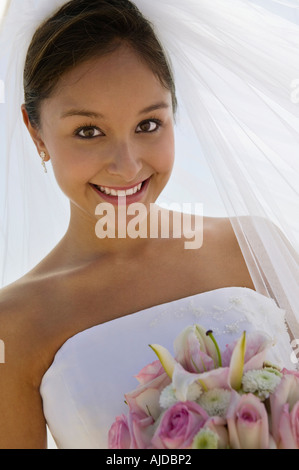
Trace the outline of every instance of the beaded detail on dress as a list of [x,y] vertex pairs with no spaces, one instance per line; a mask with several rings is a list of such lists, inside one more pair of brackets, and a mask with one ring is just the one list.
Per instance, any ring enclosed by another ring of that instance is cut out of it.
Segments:
[[[214,326],[213,331],[214,335],[235,334],[241,331],[245,320],[255,325],[257,330],[273,331],[278,336],[281,334],[285,335],[287,331],[287,327],[284,321],[281,321],[281,314],[278,316],[273,314],[269,319],[269,312],[275,304],[273,300],[266,306],[262,304],[253,306],[247,304],[247,295],[251,295],[250,291],[246,293],[246,289],[242,289],[242,295],[229,296],[227,300],[227,306],[215,303],[206,308],[199,304],[194,296],[186,298],[184,306],[174,311],[173,316],[176,318],[183,318],[187,309],[193,319],[193,323],[200,323],[201,319],[208,318],[212,319],[220,324],[228,313],[232,311],[240,313],[240,317],[228,323],[224,323],[220,326]],[[151,328],[156,327],[163,322],[163,318],[168,313],[168,307],[165,307],[165,310],[161,312],[157,316],[153,318],[149,325]],[[278,309],[275,306],[275,311]]]

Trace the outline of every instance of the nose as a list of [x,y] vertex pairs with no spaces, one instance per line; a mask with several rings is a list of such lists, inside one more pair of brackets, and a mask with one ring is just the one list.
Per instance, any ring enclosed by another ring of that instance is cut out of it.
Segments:
[[113,150],[110,155],[110,160],[107,166],[107,172],[111,175],[120,177],[122,181],[130,182],[134,180],[140,171],[142,167],[142,162],[138,154],[137,149],[134,149],[126,143],[122,143]]

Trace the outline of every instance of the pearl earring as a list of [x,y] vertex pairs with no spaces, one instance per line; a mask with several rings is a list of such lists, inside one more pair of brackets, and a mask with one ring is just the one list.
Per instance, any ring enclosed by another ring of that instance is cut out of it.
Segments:
[[41,160],[42,158],[42,163],[45,173],[47,173],[47,170],[45,162],[46,154],[43,150],[40,154]]

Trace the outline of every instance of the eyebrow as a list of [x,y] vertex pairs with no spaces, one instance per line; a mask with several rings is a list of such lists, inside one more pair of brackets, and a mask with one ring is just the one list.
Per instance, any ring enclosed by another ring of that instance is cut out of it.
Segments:
[[[68,111],[63,113],[62,112],[61,118],[64,118],[74,116],[81,116],[93,118],[106,118],[103,114],[96,112],[83,109],[72,109]],[[169,108],[169,104],[165,102],[160,102],[155,104],[154,104],[143,109],[139,112],[139,115],[144,114],[160,109],[165,109]]]

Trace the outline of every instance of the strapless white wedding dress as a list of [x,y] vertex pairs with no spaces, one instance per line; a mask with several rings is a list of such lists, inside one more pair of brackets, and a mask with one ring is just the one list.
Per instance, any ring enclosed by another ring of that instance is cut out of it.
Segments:
[[138,384],[134,376],[146,365],[158,359],[148,344],[161,344],[173,352],[173,341],[186,326],[198,323],[208,329],[212,329],[221,348],[240,336],[244,330],[249,331],[257,330],[265,332],[277,341],[276,347],[272,348],[270,360],[282,366],[293,368],[290,357],[291,350],[283,311],[277,307],[274,301],[246,288],[230,287],[195,295],[152,307],[85,330],[68,339],[58,351],[52,364],[43,377],[40,388],[46,421],[59,449],[86,449],[107,448],[107,440],[108,432],[117,415],[128,412],[124,401],[124,394],[134,389]]

